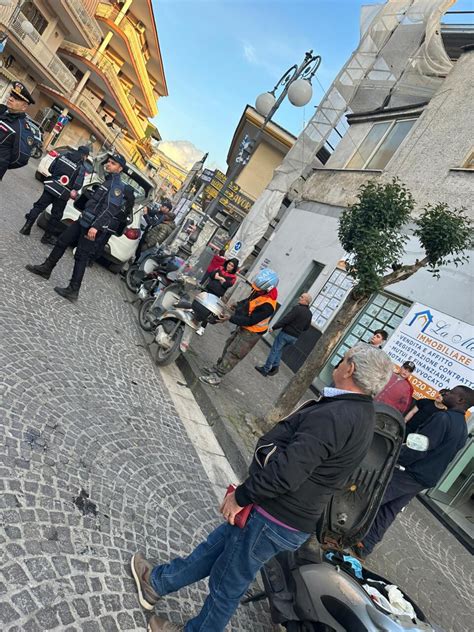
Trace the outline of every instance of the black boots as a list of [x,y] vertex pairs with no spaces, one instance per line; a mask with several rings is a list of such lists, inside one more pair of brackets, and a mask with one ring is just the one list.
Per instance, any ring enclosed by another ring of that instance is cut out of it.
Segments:
[[28,271],[41,277],[45,279],[49,279],[55,264],[51,263],[47,258],[46,261],[39,265],[35,265],[27,264],[25,267]]
[[53,234],[46,231],[41,238],[41,243],[55,246],[57,240],[55,236]]
[[79,292],[77,289],[73,289],[70,284],[67,287],[63,288],[56,286],[54,289],[56,293],[72,302],[76,301],[78,298]]
[[35,221],[30,221],[28,219],[20,230],[20,234],[27,236],[30,235],[31,231],[32,226],[33,228],[34,222]]

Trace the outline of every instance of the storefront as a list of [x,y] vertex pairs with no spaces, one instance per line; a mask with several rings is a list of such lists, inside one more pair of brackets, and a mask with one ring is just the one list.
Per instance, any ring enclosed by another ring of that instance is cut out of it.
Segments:
[[[413,303],[391,294],[382,292],[375,295],[348,329],[320,374],[317,385],[330,384],[332,371],[347,350],[359,341],[368,341],[374,329],[385,329],[390,336],[385,348],[396,364],[409,359],[414,360],[417,367],[412,379],[416,397],[430,397],[441,388],[451,388],[460,383],[473,388],[474,344],[474,327],[424,305]],[[431,509],[470,551],[474,551],[474,413],[467,417],[469,440],[450,465],[436,487],[420,494],[420,500]],[[326,299],[331,299],[327,290],[321,292],[312,304],[314,325],[326,308]]]

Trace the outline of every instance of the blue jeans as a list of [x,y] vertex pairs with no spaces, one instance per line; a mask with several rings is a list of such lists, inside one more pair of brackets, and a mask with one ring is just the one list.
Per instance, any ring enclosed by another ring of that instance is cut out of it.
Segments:
[[184,632],[223,632],[249,586],[263,565],[281,551],[298,549],[308,538],[310,534],[299,531],[291,531],[272,522],[256,512],[252,511],[245,528],[241,529],[226,522],[210,533],[206,541],[201,543],[187,558],[176,558],[167,564],[154,567],[150,576],[150,582],[157,593],[164,596],[181,588],[209,576],[209,594],[199,614],[185,625]]
[[285,346],[289,346],[295,344],[297,337],[288,334],[280,330],[274,341],[267,359],[263,368],[268,373],[272,368],[276,368],[280,365],[282,353]]

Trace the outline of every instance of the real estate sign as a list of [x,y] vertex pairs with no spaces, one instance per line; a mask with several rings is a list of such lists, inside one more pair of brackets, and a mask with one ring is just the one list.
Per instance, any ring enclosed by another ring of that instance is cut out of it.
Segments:
[[418,399],[425,397],[433,398],[441,388],[452,388],[457,385],[464,385],[474,388],[474,327],[436,310],[415,302],[383,348],[398,366],[409,359],[415,363],[416,369],[410,380],[414,389],[414,397]]

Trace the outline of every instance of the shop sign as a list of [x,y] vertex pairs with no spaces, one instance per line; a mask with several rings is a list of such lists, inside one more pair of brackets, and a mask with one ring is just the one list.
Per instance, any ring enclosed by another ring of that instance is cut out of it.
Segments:
[[454,318],[430,307],[415,303],[407,313],[384,347],[384,351],[391,357],[397,366],[408,360],[412,360],[416,365],[416,369],[410,380],[414,389],[414,398],[433,398],[440,389],[463,385],[474,388],[474,326]]

